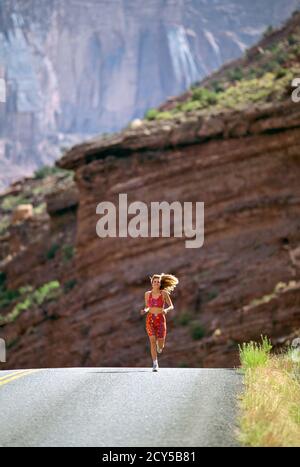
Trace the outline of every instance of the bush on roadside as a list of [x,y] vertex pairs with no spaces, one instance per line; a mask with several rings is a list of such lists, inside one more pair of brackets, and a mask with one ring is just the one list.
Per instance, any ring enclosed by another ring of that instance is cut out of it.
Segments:
[[251,341],[247,343],[243,343],[242,345],[238,345],[240,355],[240,359],[242,367],[242,370],[246,370],[250,368],[255,368],[258,366],[265,365],[269,359],[271,348],[272,350],[272,345],[268,338],[261,335],[262,343],[258,343]]
[[299,378],[300,364],[293,361],[289,350],[277,355],[270,355],[271,343],[266,336],[261,344],[245,343],[240,347],[240,354],[241,368],[244,373],[244,392],[238,396],[239,402],[238,428],[236,432],[236,437],[241,444],[248,447],[294,447],[299,446],[300,434],[300,382]]

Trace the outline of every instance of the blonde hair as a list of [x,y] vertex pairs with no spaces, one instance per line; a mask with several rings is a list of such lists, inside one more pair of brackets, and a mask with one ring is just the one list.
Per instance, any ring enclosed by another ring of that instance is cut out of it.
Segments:
[[165,290],[169,293],[173,291],[176,286],[179,282],[178,278],[171,274],[160,273],[162,274],[155,274],[152,276],[150,276],[151,283],[152,285],[153,279],[157,278],[160,279],[161,283],[160,285],[160,289]]

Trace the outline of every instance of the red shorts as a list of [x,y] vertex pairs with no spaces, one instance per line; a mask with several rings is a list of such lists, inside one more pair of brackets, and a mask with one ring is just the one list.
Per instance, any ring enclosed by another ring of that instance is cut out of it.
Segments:
[[162,312],[157,314],[152,313],[148,312],[146,319],[146,329],[148,336],[152,336],[154,335],[158,338],[164,338],[166,335],[166,320],[165,313]]

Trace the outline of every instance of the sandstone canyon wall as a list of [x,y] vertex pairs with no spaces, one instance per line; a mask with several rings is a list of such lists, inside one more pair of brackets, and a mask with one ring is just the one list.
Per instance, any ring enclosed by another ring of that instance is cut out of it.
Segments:
[[253,2],[237,0],[208,2],[204,0],[148,0],[139,8],[140,1],[124,0],[114,0],[110,2],[98,0],[49,0],[41,2],[36,0],[2,0],[0,4],[0,66],[4,66],[7,85],[7,103],[0,108],[0,188],[24,175],[29,175],[39,166],[52,163],[61,153],[61,149],[80,141],[89,135],[117,131],[135,117],[141,117],[146,110],[183,91],[192,83],[201,79],[226,61],[242,54],[247,47],[257,41],[268,25],[278,25],[300,5],[299,0]]

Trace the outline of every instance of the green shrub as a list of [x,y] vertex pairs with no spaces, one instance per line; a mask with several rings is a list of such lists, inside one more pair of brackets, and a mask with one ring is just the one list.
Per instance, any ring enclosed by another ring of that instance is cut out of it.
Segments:
[[244,72],[240,67],[236,67],[229,72],[229,76],[235,82],[230,85],[224,86],[217,80],[213,81],[212,85],[213,91],[203,87],[191,87],[191,99],[182,103],[177,103],[175,108],[170,112],[162,112],[155,115],[157,119],[174,117],[175,112],[187,112],[205,109],[211,107],[218,111],[222,111],[224,109],[241,108],[260,102],[279,101],[286,97],[287,90],[293,77],[298,75],[300,71],[297,66],[287,69],[278,62],[284,62],[287,56],[286,51],[281,48],[277,47],[276,51],[279,61],[273,56],[267,62],[263,56],[263,62],[257,67],[253,66]]
[[33,288],[31,285],[27,285],[20,287],[18,290],[18,291],[21,295],[25,295],[30,293],[33,292],[34,289]]
[[66,170],[56,166],[50,166],[46,165],[38,169],[34,172],[34,178],[37,179],[43,179],[48,176],[50,175],[63,174],[63,173],[67,175],[68,173],[71,177],[72,173],[72,171]]
[[9,217],[7,216],[1,216],[0,225],[0,236],[4,235],[6,233],[10,223],[9,221]]
[[257,69],[253,68],[250,68],[247,73],[247,80],[251,80],[256,78],[258,77],[257,74]]
[[210,301],[217,297],[219,292],[217,289],[211,289],[213,290],[209,290],[206,295],[206,301]]
[[40,305],[46,301],[49,301],[56,298],[60,295],[60,285],[59,281],[55,280],[44,284],[44,285],[39,288],[32,293],[32,303],[37,304],[35,305]]
[[176,316],[175,318],[176,324],[184,326],[188,324],[191,321],[192,317],[190,312],[183,312]]
[[66,281],[64,285],[64,292],[67,293],[74,288],[77,283],[77,280],[75,279],[71,279],[67,281]]
[[39,185],[37,186],[32,189],[32,193],[36,196],[38,196],[45,193],[46,191],[47,193],[47,187],[43,185]]
[[[274,44],[268,48],[268,51],[271,52],[272,56],[273,67],[275,67],[277,63],[278,64],[282,65],[282,64],[286,63],[287,60],[289,55],[288,46],[282,43],[278,44]],[[270,67],[268,70],[271,71]],[[264,65],[266,66],[268,62]]]
[[159,112],[158,110],[154,108],[150,108],[145,114],[145,118],[149,120],[155,120]]
[[196,110],[203,108],[203,105],[198,101],[189,101],[185,103],[181,103],[180,110],[184,112],[188,112]]
[[276,56],[277,63],[280,65],[284,65],[287,62],[288,58],[288,52],[284,50],[281,50]]
[[241,68],[239,67],[235,67],[234,69],[229,71],[228,74],[228,78],[232,81],[239,81],[243,79],[243,72]]
[[265,102],[271,95],[276,96],[277,100],[281,99],[285,92],[286,88],[291,81],[292,77],[295,73],[293,69],[291,69],[281,78],[277,80],[275,74],[270,72],[266,73],[261,77],[248,80],[243,80],[228,88],[224,93],[220,93],[219,95],[217,108],[235,108],[240,105],[246,105],[257,102]]
[[279,67],[276,71],[275,75],[275,79],[280,79],[287,75],[288,72],[285,68]]
[[273,26],[269,25],[264,32],[263,35],[264,38],[268,36],[273,33],[274,30]]
[[251,368],[255,368],[262,365],[266,364],[269,358],[270,352],[272,348],[272,345],[268,338],[261,335],[262,343],[258,343],[251,341],[248,343],[243,343],[242,346],[238,345],[240,358],[242,369],[244,371]]
[[198,80],[194,82],[190,85],[190,90],[192,90],[198,88],[200,84],[200,81]]
[[42,305],[45,301],[50,301],[59,297],[61,293],[61,289],[60,285],[58,281],[54,280],[46,283],[37,289],[33,290],[32,286],[28,286],[22,287],[17,291],[11,291],[19,294],[15,298],[22,296],[27,295],[22,301],[17,303],[10,312],[5,316],[0,315],[0,325],[6,324],[15,321],[22,312],[28,310],[34,305],[38,306]]
[[4,287],[6,282],[6,274],[2,271],[0,271],[0,290],[2,286],[3,287]]
[[299,56],[300,54],[300,45],[298,44],[296,44],[291,47],[289,53],[290,51],[289,57],[294,58]]
[[18,298],[19,298],[20,294],[18,290],[10,290],[4,289],[0,291],[0,310],[5,308],[7,307],[14,301]]
[[59,244],[55,243],[53,243],[46,253],[46,257],[49,261],[50,260],[54,258],[56,254],[59,249]]
[[62,251],[64,261],[68,261],[71,260],[74,256],[74,246],[70,244],[68,244],[63,246]]
[[12,196],[14,195],[10,195],[5,197],[0,208],[4,210],[2,211],[10,212],[14,210],[18,205],[23,204],[31,203],[31,200],[27,198],[22,195]]
[[191,335],[194,340],[198,340],[203,338],[205,335],[205,330],[203,326],[199,323],[193,323],[191,327]]
[[35,215],[39,215],[46,212],[46,203],[44,202],[38,205],[39,206],[34,207],[33,211]]
[[173,118],[173,114],[169,111],[162,111],[164,112],[159,112],[157,115],[156,120],[164,120],[171,119]]
[[268,51],[272,53],[272,55],[276,55],[281,49],[278,43],[274,43],[276,44],[272,44],[268,47],[267,48]]
[[223,84],[219,81],[216,80],[212,82],[212,86],[213,92],[217,93],[224,92],[225,89]]
[[266,62],[262,65],[263,72],[271,72],[275,71],[278,67],[278,62],[275,60],[270,60]]
[[192,95],[192,100],[195,101],[199,101],[199,102],[202,106],[203,107],[207,107],[207,106],[216,104],[218,99],[216,92],[208,90],[208,89],[201,87],[198,88],[193,90]]
[[187,112],[206,108],[217,103],[218,99],[218,94],[214,91],[212,91],[202,87],[192,89],[192,95],[191,100],[183,103],[177,104],[176,108],[177,112],[179,110],[183,112]]
[[17,304],[15,306],[11,312],[6,316],[5,317],[5,323],[7,323],[15,321],[20,314],[24,311],[31,307],[32,305],[31,297],[27,297],[24,301]]
[[0,271],[0,310],[5,308],[7,307],[15,300],[20,296],[20,291],[11,289],[9,291],[6,287],[6,276],[4,272]]
[[7,348],[8,350],[12,348],[16,345],[17,345],[20,339],[18,338],[20,337],[16,337],[12,339],[7,342]]

